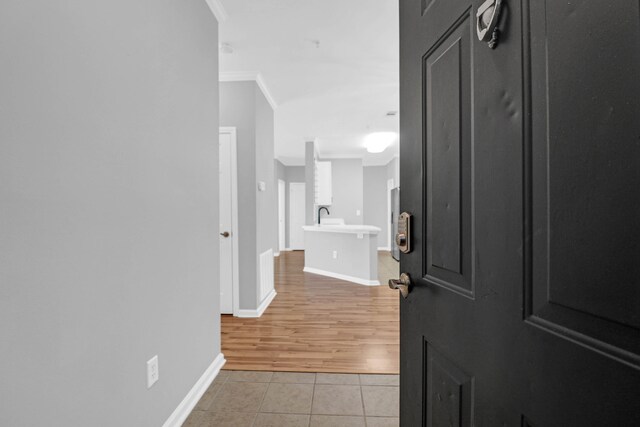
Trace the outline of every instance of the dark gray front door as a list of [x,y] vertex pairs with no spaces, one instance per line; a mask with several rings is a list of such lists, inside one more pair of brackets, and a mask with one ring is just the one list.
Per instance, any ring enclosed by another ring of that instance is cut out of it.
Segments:
[[484,0],[400,0],[401,56],[401,210],[414,214],[412,252],[401,256],[401,270],[410,274],[415,287],[401,305],[401,426],[640,426],[640,3],[636,0],[504,0],[498,43],[494,50],[476,37],[476,12]]

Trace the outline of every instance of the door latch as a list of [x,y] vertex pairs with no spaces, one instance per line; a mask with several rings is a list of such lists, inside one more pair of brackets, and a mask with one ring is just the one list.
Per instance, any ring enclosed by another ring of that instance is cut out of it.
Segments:
[[499,21],[502,4],[502,0],[486,0],[478,9],[476,15],[476,25],[478,40],[487,42],[488,46],[493,49],[498,45],[499,31],[497,26]]
[[401,273],[399,280],[391,279],[389,281],[389,287],[394,290],[396,289],[400,291],[401,295],[405,298],[407,298],[410,291],[411,285],[411,281],[410,276],[406,273]]
[[411,221],[412,215],[406,212],[400,214],[398,221],[398,230],[396,236],[396,242],[400,251],[406,254],[407,253],[411,252]]

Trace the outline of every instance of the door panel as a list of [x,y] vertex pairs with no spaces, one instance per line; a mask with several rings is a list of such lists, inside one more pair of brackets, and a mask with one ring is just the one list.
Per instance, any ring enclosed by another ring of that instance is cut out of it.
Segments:
[[472,419],[474,394],[473,379],[462,371],[454,364],[431,346],[425,342],[425,349],[427,364],[426,368],[427,410],[427,425],[438,426],[452,426],[461,427],[472,426]]
[[[232,232],[233,226],[232,203],[232,186],[231,175],[233,171],[232,164],[232,133],[221,132],[219,138],[219,234],[220,274],[220,310],[221,314],[233,314],[233,245],[234,237]],[[222,235],[225,232],[230,234],[226,237]]]
[[414,214],[411,254],[401,254],[401,270],[410,274],[414,285],[408,299],[401,299],[401,426],[596,426],[640,425],[640,265],[640,2],[627,0],[615,4],[602,0],[566,2],[504,0],[498,45],[494,50],[476,38],[476,12],[483,0],[400,0],[401,210]]
[[471,114],[472,108],[470,95],[471,79],[471,49],[472,21],[469,8],[424,56],[424,99],[427,103],[424,113],[426,148],[425,162],[426,166],[427,206],[426,225],[427,235],[431,236],[426,242],[426,277],[434,283],[469,296],[473,295],[471,259],[471,201],[470,197],[471,143]]
[[286,206],[285,190],[286,186],[285,182],[282,180],[278,180],[278,243],[278,252],[286,250],[286,236],[285,232],[286,222],[285,212]]
[[[640,221],[640,66],[639,2],[620,2],[614,9],[604,0],[570,4],[547,1],[546,8],[526,8],[524,16],[531,29],[531,37],[525,40],[529,55],[532,119],[530,124],[532,150],[529,159],[532,174],[528,183],[532,204],[529,213],[533,230],[530,291],[532,299],[527,307],[531,322],[639,367],[640,342],[636,339],[640,325]],[[613,27],[603,26],[601,22],[617,22]]]

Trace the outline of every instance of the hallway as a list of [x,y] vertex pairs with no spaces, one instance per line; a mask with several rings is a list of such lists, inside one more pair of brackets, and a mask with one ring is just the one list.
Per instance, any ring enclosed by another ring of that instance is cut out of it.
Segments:
[[398,263],[392,259],[388,252],[379,252],[379,270],[381,286],[370,287],[303,272],[304,251],[283,252],[275,261],[275,287],[278,294],[261,318],[240,318],[222,315],[222,351],[227,361],[224,369],[237,370],[287,371],[380,374],[397,374],[399,370],[399,313],[398,294],[386,286],[387,279],[397,277]]

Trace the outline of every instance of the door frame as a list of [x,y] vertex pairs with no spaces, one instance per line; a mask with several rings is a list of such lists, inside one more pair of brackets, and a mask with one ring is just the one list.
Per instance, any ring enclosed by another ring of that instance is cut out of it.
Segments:
[[[276,255],[280,255],[281,252],[286,250],[286,184],[284,180],[278,178],[278,249]],[[279,222],[282,218],[282,224]]]
[[[304,242],[301,248],[294,248],[292,244],[292,231],[293,223],[292,219],[293,217],[292,213],[295,207],[291,197],[289,197],[289,248],[292,250],[304,250]],[[289,195],[294,187],[303,188],[305,191],[305,197],[302,202],[303,202],[303,208],[305,209],[305,213],[304,217],[306,218],[306,191],[307,191],[305,182],[289,182]]]
[[237,171],[237,132],[235,127],[219,127],[219,134],[230,134],[231,168],[231,206],[232,226],[231,230],[232,244],[232,287],[233,309],[233,316],[237,317],[239,313],[239,267],[238,263],[239,259],[238,222],[238,194]]
[[386,191],[387,201],[387,236],[387,241],[386,250],[392,251],[393,234],[392,219],[392,209],[393,211],[392,202],[392,198],[391,194],[392,190],[396,187],[394,178],[389,178],[387,181],[387,187]]

